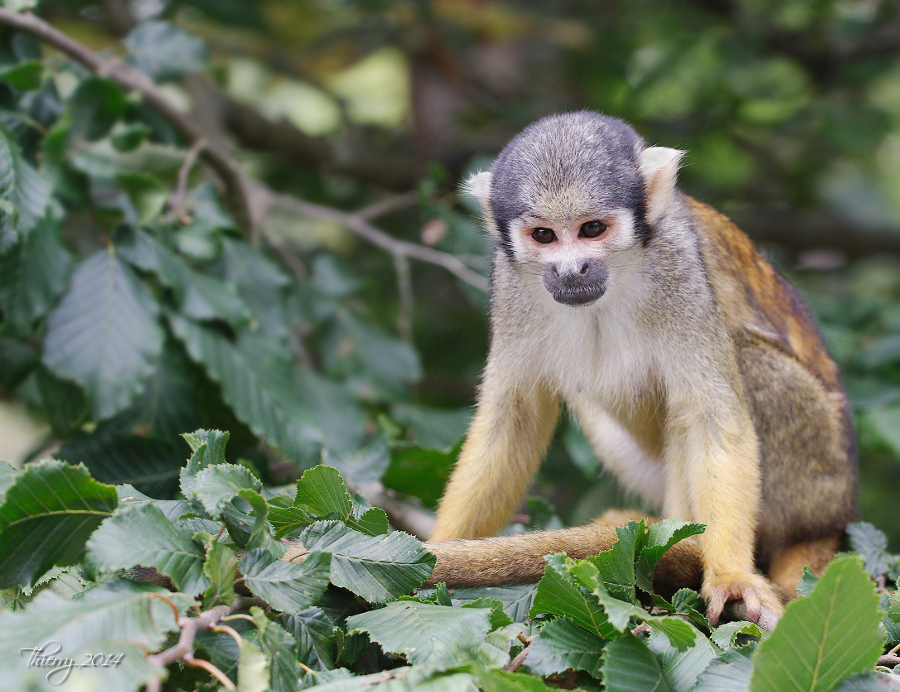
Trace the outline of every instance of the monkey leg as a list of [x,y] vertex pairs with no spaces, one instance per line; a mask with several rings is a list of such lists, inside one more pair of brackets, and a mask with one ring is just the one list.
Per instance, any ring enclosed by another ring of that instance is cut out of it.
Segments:
[[822,538],[786,546],[777,551],[771,559],[768,570],[769,578],[779,592],[783,601],[787,602],[797,597],[796,589],[802,576],[804,567],[808,566],[813,573],[819,576],[832,559],[840,546],[841,536],[833,535]]
[[[582,559],[609,549],[618,539],[614,526],[599,520],[588,525],[566,529],[481,539],[427,543],[426,548],[437,556],[437,562],[427,585],[444,582],[452,588],[537,582],[543,574],[545,565],[544,556],[554,552],[563,552],[573,559]],[[691,537],[680,542],[667,551],[657,566],[653,582],[663,594],[672,593],[682,587],[698,588],[702,578],[701,555],[698,542]]]

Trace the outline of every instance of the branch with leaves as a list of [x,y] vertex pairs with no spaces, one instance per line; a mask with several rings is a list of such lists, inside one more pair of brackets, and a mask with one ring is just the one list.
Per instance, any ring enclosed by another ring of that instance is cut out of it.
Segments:
[[[441,266],[475,288],[486,292],[489,283],[484,277],[468,268],[462,261],[449,253],[395,239],[372,226],[366,219],[372,216],[371,209],[355,214],[307,202],[286,194],[277,194],[246,176],[233,156],[224,146],[207,137],[190,117],[178,110],[148,77],[139,70],[117,59],[105,59],[30,12],[18,13],[0,7],[0,23],[29,34],[70,56],[98,75],[109,79],[124,89],[138,93],[147,104],[165,118],[198,154],[221,178],[228,190],[228,198],[233,200],[238,222],[256,237],[262,232],[268,212],[273,208],[285,208],[307,217],[337,221],[360,237],[389,252],[401,262],[407,257]],[[276,240],[275,248],[284,251],[284,244]],[[406,285],[401,275],[401,285]],[[266,240],[273,235],[266,233]],[[296,264],[289,258],[288,264]]]

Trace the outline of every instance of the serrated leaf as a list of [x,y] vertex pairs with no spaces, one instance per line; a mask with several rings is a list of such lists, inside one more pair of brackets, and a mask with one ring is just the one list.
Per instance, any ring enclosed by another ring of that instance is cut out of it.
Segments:
[[607,614],[593,595],[584,593],[567,569],[567,557],[563,554],[553,554],[545,557],[547,563],[543,576],[538,584],[537,591],[530,612],[531,616],[548,613],[569,618],[587,630],[605,639],[615,638],[618,633],[617,628],[610,623]]
[[258,491],[263,487],[260,481],[250,470],[243,466],[225,463],[208,467],[198,472],[195,478],[191,495],[199,500],[211,517],[218,517],[223,511],[225,504],[229,502],[243,490],[250,489]]
[[236,327],[243,325],[248,321],[249,313],[244,303],[235,293],[233,287],[211,276],[198,272],[156,238],[142,229],[122,226],[117,231],[115,238],[116,246],[124,258],[136,267],[156,274],[162,284],[172,289],[180,310],[184,315],[199,320],[223,320]]
[[68,291],[46,320],[43,360],[47,367],[60,377],[77,382],[89,395],[93,416],[101,420],[110,417],[126,408],[143,390],[162,346],[162,331],[156,320],[158,307],[150,295],[115,254],[101,250],[76,266]]
[[753,665],[749,656],[745,656],[737,649],[732,649],[719,656],[699,675],[697,682],[692,692],[749,692]]
[[[513,619],[504,612],[502,602],[496,599],[490,598],[479,598],[461,605],[464,608],[487,608],[491,610],[490,621],[492,631],[505,627],[514,623]],[[452,601],[450,597],[445,584],[442,583],[437,585],[436,590],[437,599],[436,604],[441,605],[452,605]]]
[[742,634],[756,637],[761,639],[763,635],[760,629],[755,623],[746,621],[737,621],[724,624],[715,628],[709,638],[718,645],[723,650],[735,646],[738,635]]
[[[223,506],[222,518],[229,531],[229,535],[238,547],[245,549],[264,549],[275,557],[281,557],[284,553],[283,546],[273,540],[267,521],[268,506],[265,500],[257,491],[250,489],[241,489],[234,501]],[[244,509],[243,502],[250,506],[249,513]],[[252,525],[249,520],[252,514]]]
[[819,580],[819,578],[806,566],[804,566],[803,573],[797,587],[797,594],[800,596],[809,596],[812,592]]
[[22,611],[0,613],[0,669],[8,670],[27,663],[28,659],[19,653],[19,648],[30,647],[38,648],[50,642],[58,642],[62,656],[70,655],[87,644],[94,642],[128,641],[141,645],[149,650],[155,650],[165,642],[166,633],[177,629],[171,607],[150,594],[165,594],[183,610],[191,601],[182,595],[171,594],[161,587],[134,583],[121,579],[113,579],[84,592],[79,598],[72,600],[60,596],[50,591],[43,591]]
[[19,246],[19,250],[0,258],[0,303],[4,308],[4,318],[13,328],[30,335],[32,323],[46,314],[66,287],[71,263],[71,255],[62,244],[56,226],[46,219],[36,225]]
[[251,616],[257,628],[256,636],[253,641],[261,648],[269,662],[270,692],[296,692],[301,675],[301,670],[297,657],[296,645],[293,639],[279,624],[268,619],[261,608],[255,606],[250,609]]
[[158,82],[177,79],[187,74],[203,69],[208,61],[208,52],[203,40],[189,35],[174,25],[166,21],[152,20],[139,23],[123,41],[130,52],[128,58],[129,62]]
[[648,530],[643,545],[640,550],[636,566],[637,585],[646,592],[652,593],[652,574],[659,560],[666,551],[679,541],[691,536],[703,533],[705,526],[701,524],[681,522],[674,520],[662,520],[651,524]]
[[588,559],[598,570],[605,587],[612,595],[630,600],[635,599],[635,555],[643,542],[645,531],[644,520],[637,521],[630,521],[625,527],[615,527],[618,539],[610,549]]
[[381,603],[410,592],[431,575],[436,558],[425,549],[419,541],[407,534],[400,532],[377,536],[367,536],[355,531],[336,521],[320,521],[305,529],[299,540],[307,550],[319,550],[332,552],[331,579],[333,584],[349,589],[371,603]]
[[810,596],[789,603],[774,632],[760,644],[754,655],[754,670],[750,688],[754,692],[788,692],[794,690],[828,690],[848,675],[870,669],[882,653],[882,636],[879,630],[880,617],[877,597],[859,559],[854,556],[837,557],[827,568]]
[[526,668],[536,675],[544,677],[557,673],[562,673],[569,669],[585,671],[593,677],[599,677],[601,664],[600,656],[605,642],[602,638],[565,618],[559,618],[545,624],[542,630],[531,642],[525,664]]
[[876,578],[885,574],[898,562],[898,556],[887,553],[888,541],[886,535],[869,522],[856,522],[848,525],[846,529],[850,548],[861,555],[864,561],[866,570],[872,578]]
[[297,564],[274,559],[270,553],[260,549],[255,549],[245,554],[241,560],[240,567],[246,584],[254,594],[268,601],[274,608],[289,614],[299,613],[309,607],[321,597],[329,582],[329,569],[331,558],[328,552],[313,551],[301,563]]
[[479,587],[460,589],[453,589],[453,600],[455,604],[464,604],[484,598],[498,601],[502,604],[504,612],[515,622],[524,622],[529,616],[537,589],[537,584],[524,584],[520,585],[514,585]]
[[336,513],[341,519],[348,517],[352,510],[351,499],[343,480],[335,468],[323,465],[319,465],[305,471],[297,483],[294,505],[307,507],[315,517],[324,518]]
[[390,463],[390,452],[387,441],[383,435],[378,435],[365,447],[354,450],[327,450],[326,463],[338,469],[342,477],[358,487],[381,480]]
[[321,433],[313,422],[310,414],[295,397],[296,393],[291,390],[292,373],[289,365],[281,366],[258,340],[249,340],[241,347],[215,332],[176,315],[170,315],[170,322],[176,335],[184,344],[191,358],[205,368],[210,377],[221,385],[223,398],[233,408],[235,415],[255,433],[294,459],[303,459],[321,439]]
[[[8,203],[0,206],[0,216],[6,220],[3,224],[9,227],[7,232],[11,236],[4,241],[1,235],[0,239],[9,247],[17,234],[27,234],[46,213],[51,197],[51,188],[49,184],[22,155],[13,135],[6,129],[0,125],[0,201]],[[7,249],[0,246],[0,251]]]
[[220,542],[214,541],[208,550],[203,567],[203,572],[209,579],[211,583],[204,595],[204,604],[207,609],[220,604],[229,605],[234,601],[235,595],[234,584],[236,577],[239,560],[234,551]]
[[285,629],[293,636],[298,646],[299,659],[312,669],[319,670],[326,670],[334,668],[334,661],[333,654],[335,642],[335,625],[319,607],[310,607],[295,614],[283,616],[280,620]]
[[627,635],[608,643],[604,649],[602,656],[602,681],[607,692],[645,692],[650,689],[656,692],[676,692],[664,675],[661,665],[645,643],[635,636]]
[[695,639],[694,645],[686,648],[679,649],[672,645],[671,639],[664,634],[658,629],[652,630],[647,644],[649,649],[656,654],[657,658],[661,665],[665,678],[676,692],[690,692],[697,680],[698,676],[720,652],[714,645],[695,628],[688,623],[683,623],[690,629]]
[[197,474],[202,470],[211,466],[225,463],[225,448],[230,437],[230,433],[216,430],[198,430],[193,433],[181,435],[191,448],[192,454],[180,475],[181,488],[182,492],[186,497],[190,497],[194,489]]
[[7,488],[0,511],[0,588],[21,585],[29,586],[54,565],[73,565],[81,559],[87,538],[118,506],[114,487],[101,484],[92,479],[83,465],[73,466],[57,461],[43,461],[36,464],[29,464],[23,472],[15,476],[11,485]]
[[[291,282],[277,264],[270,260],[258,250],[244,241],[226,237],[223,241],[220,261],[222,278],[235,287],[243,303],[247,305],[262,329],[275,337],[284,338],[288,336],[288,321],[285,310],[285,289]],[[225,225],[230,225],[226,218]]]
[[481,643],[489,631],[489,611],[485,609],[459,609],[407,601],[399,601],[377,610],[347,618],[347,633],[365,632],[387,652],[405,655],[411,664],[441,664],[454,665],[460,662],[460,650],[474,642]]
[[98,571],[113,571],[139,565],[156,568],[160,573],[168,576],[180,591],[193,595],[204,592],[210,585],[210,580],[202,573],[206,555],[203,547],[193,539],[191,533],[177,527],[164,516],[161,510],[151,503],[125,507],[104,521],[91,537],[87,544],[88,560]]
[[354,498],[354,510],[352,515],[345,520],[346,525],[364,534],[372,536],[386,534],[390,531],[389,519],[384,509],[371,507],[367,508],[357,503]]
[[900,692],[900,680],[898,680],[898,675],[885,673],[880,671],[866,671],[866,672],[854,674],[845,679],[832,689],[832,692]]

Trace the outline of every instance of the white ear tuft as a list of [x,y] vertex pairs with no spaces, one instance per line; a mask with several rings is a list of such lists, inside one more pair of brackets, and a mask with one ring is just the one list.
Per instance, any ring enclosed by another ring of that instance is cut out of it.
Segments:
[[470,195],[479,201],[482,207],[486,209],[489,201],[492,176],[489,171],[482,171],[470,176],[463,186],[463,190],[464,194]]
[[651,147],[644,150],[639,157],[640,170],[645,182],[646,192],[647,220],[651,226],[655,225],[663,215],[673,200],[679,162],[685,152],[671,148],[661,147]]

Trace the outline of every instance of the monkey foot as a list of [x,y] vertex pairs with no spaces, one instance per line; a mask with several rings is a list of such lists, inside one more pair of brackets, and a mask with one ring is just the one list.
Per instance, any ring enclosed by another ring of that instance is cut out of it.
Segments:
[[723,573],[703,580],[702,594],[708,604],[707,616],[713,626],[717,624],[727,601],[736,600],[743,600],[749,618],[755,622],[759,621],[761,609],[766,609],[777,617],[783,612],[783,606],[771,583],[760,575],[749,573]]

